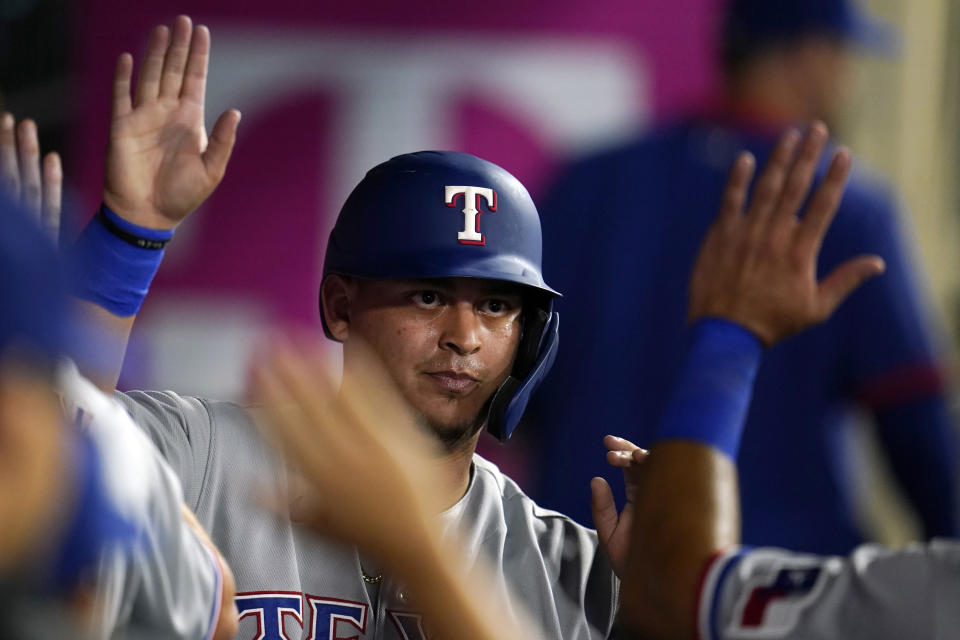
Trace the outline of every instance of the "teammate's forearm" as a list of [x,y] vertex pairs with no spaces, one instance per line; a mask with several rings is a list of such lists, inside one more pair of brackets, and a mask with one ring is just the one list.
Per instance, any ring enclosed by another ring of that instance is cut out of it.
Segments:
[[78,315],[97,331],[100,342],[96,345],[97,349],[96,357],[92,359],[81,359],[78,366],[82,374],[89,379],[101,390],[109,394],[115,389],[123,363],[129,338],[136,316],[121,317],[92,302],[75,298]]
[[627,574],[624,581],[621,611],[622,623],[640,638],[695,638],[696,592],[701,574],[708,561],[718,551],[739,542],[739,509],[736,473],[733,461],[716,449],[690,441],[670,440],[655,444],[643,466],[635,503],[634,525]]
[[439,540],[436,536],[426,535],[409,546],[403,558],[396,565],[399,577],[409,589],[416,608],[422,611],[431,637],[454,638],[465,640],[538,640],[543,636],[526,618],[525,612],[501,590],[491,571],[481,558],[470,568],[451,540]]
[[104,391],[112,392],[118,378],[132,325],[163,258],[164,248],[173,235],[173,230],[145,227],[132,223],[121,214],[103,206],[89,223],[71,250],[72,287],[75,297],[79,299],[82,316],[96,332],[96,353],[81,359],[79,364],[82,371]]
[[695,636],[696,588],[702,571],[712,554],[739,541],[739,509],[735,457],[761,352],[757,339],[741,328],[723,320],[706,320],[692,327],[689,355],[660,426],[659,435],[642,466],[636,497],[629,558],[623,588],[622,624],[645,638],[690,638]]

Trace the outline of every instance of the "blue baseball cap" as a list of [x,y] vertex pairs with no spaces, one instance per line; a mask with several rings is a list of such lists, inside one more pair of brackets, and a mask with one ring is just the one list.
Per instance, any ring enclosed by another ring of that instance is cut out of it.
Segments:
[[894,26],[877,18],[859,6],[856,0],[730,0],[726,13],[725,37],[764,43],[788,41],[801,36],[820,33],[834,35],[844,41],[858,45],[871,53],[892,57],[899,53],[900,45],[899,33]]

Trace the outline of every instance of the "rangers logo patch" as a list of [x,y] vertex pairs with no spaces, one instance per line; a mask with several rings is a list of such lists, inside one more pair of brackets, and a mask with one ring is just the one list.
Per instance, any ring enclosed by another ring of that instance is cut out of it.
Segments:
[[470,245],[485,245],[485,238],[480,231],[481,199],[485,200],[489,211],[495,212],[497,208],[497,194],[493,189],[473,186],[445,186],[445,205],[452,208],[456,206],[457,200],[462,194],[465,207],[462,210],[464,221],[464,229],[457,234],[458,243]]

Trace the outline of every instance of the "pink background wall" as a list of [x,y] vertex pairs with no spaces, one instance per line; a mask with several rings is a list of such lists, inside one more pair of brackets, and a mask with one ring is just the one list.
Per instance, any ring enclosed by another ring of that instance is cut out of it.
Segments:
[[713,21],[718,0],[488,0],[464,4],[434,0],[306,2],[286,0],[252,3],[199,0],[180,4],[87,0],[75,17],[75,100],[80,119],[71,163],[83,210],[92,212],[99,200],[113,63],[122,50],[141,56],[150,27],[183,11],[212,28],[213,50],[208,96],[208,127],[223,109],[234,106],[244,112],[237,147],[225,180],[201,211],[180,229],[141,315],[124,380],[127,386],[161,386],[186,392],[237,395],[243,386],[245,360],[263,328],[274,323],[317,329],[316,296],[325,238],[340,202],[365,169],[397,153],[432,147],[461,149],[497,162],[516,174],[536,194],[561,158],[618,138],[656,118],[667,117],[710,90],[715,77],[711,61]]

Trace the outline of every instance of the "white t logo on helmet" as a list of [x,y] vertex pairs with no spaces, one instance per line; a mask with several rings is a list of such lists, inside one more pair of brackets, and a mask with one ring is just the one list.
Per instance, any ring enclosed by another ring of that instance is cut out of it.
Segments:
[[496,193],[493,189],[471,186],[445,186],[445,202],[447,206],[452,208],[456,206],[456,200],[460,195],[464,195],[464,207],[462,211],[464,218],[464,229],[457,234],[458,241],[462,244],[475,245],[485,245],[485,237],[480,233],[479,222],[481,197],[486,200],[490,212],[496,211],[497,205],[497,198]]

